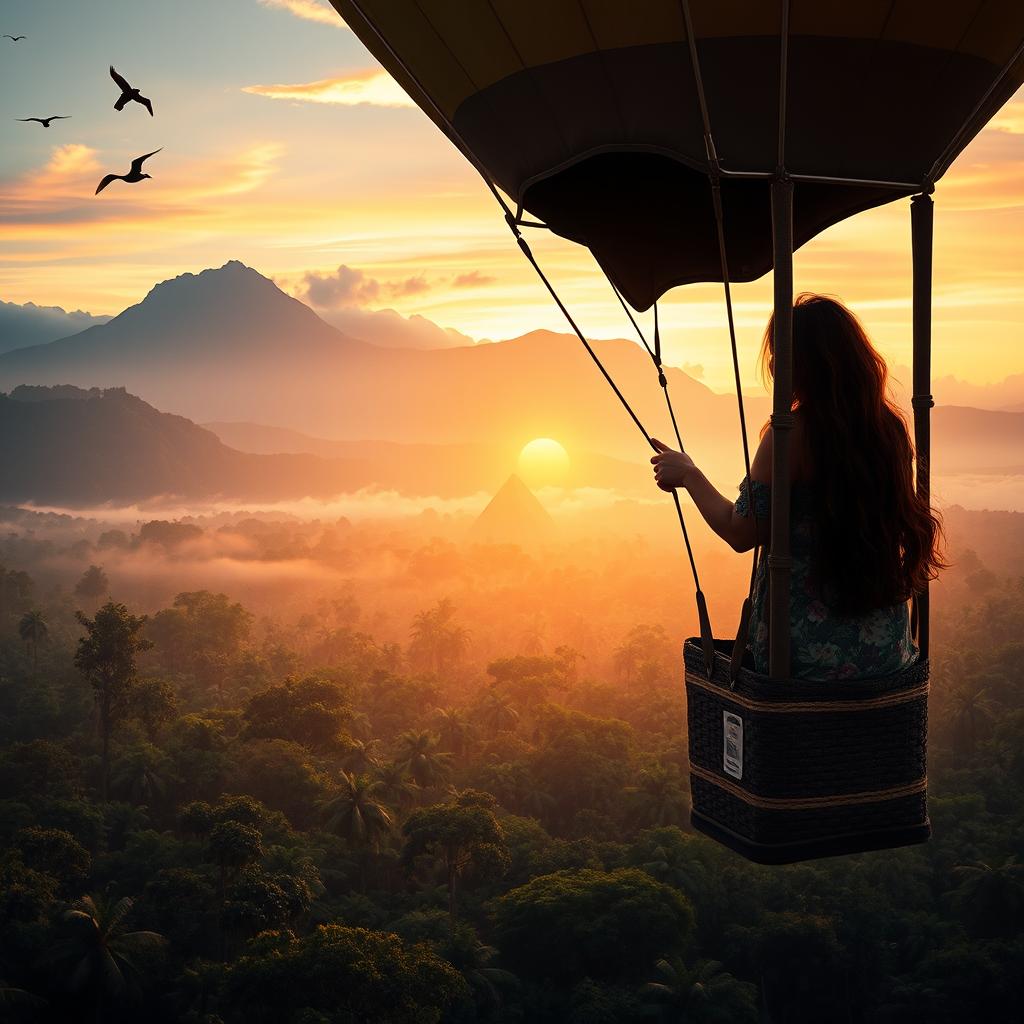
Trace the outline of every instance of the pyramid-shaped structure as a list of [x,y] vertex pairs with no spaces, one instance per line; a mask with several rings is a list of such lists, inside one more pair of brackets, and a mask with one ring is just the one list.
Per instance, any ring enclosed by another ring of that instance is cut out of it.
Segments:
[[497,492],[475,521],[471,531],[471,539],[486,543],[508,543],[525,544],[541,542],[550,538],[556,528],[553,519],[533,493],[516,474],[512,474]]

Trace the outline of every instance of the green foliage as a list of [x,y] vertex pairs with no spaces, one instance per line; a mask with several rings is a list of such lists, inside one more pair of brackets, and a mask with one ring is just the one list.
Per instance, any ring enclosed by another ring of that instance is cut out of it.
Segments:
[[87,850],[69,833],[63,830],[42,828],[34,826],[19,830],[14,837],[14,846],[24,864],[30,869],[50,876],[60,883],[61,891],[68,894],[80,891],[78,887],[88,878],[91,866],[91,858]]
[[420,858],[429,858],[441,867],[448,891],[450,915],[454,921],[457,912],[456,897],[457,882],[471,869],[484,874],[500,873],[508,867],[509,858],[501,827],[493,812],[494,797],[474,791],[467,791],[449,803],[436,805],[416,811],[406,821],[403,827],[405,842],[402,852],[402,862],[411,869]]
[[126,713],[137,676],[137,656],[153,645],[142,634],[147,618],[132,615],[125,605],[107,602],[91,620],[79,611],[77,617],[86,634],[80,638],[74,660],[75,665],[93,688],[102,739],[102,791],[105,799],[109,790],[109,747],[112,730]]
[[350,713],[348,698],[339,686],[322,678],[311,676],[300,680],[287,680],[283,685],[271,687],[251,697],[245,707],[246,737],[257,739],[282,739],[319,749],[330,749],[338,743],[341,730]]
[[499,947],[516,971],[540,979],[548,978],[559,983],[588,976],[609,979],[636,977],[656,959],[684,950],[692,939],[695,917],[690,903],[676,890],[657,882],[639,870],[625,868],[610,872],[591,870],[562,871],[536,878],[498,898],[492,906]]
[[101,599],[109,593],[109,580],[102,567],[91,564],[75,585],[74,592],[75,596],[81,600],[91,602]]
[[[319,1019],[335,1024],[439,1024],[445,1009],[466,992],[466,983],[453,968],[423,946],[406,946],[396,935],[329,924],[300,939],[289,932],[271,932],[261,936],[227,972],[223,1005],[226,1020],[289,1023]],[[310,1010],[320,1016],[311,1019]]]
[[155,742],[162,727],[176,719],[179,704],[177,695],[173,686],[165,680],[150,678],[140,680],[133,689],[130,702],[130,714],[141,722],[151,743]]

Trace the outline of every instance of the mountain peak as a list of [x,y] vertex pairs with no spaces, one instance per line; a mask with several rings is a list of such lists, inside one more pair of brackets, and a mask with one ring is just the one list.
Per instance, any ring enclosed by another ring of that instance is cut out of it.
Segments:
[[231,260],[218,268],[208,268],[197,274],[187,272],[159,283],[152,288],[143,301],[173,297],[185,292],[194,294],[223,292],[230,288],[232,295],[237,295],[239,289],[244,288],[263,291],[268,293],[280,291],[274,283],[254,269],[237,260]]

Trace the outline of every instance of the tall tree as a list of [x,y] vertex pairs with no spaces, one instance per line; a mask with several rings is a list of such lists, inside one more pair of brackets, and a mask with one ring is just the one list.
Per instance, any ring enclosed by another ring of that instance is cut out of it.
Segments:
[[1024,864],[1017,863],[1016,857],[1010,857],[1000,865],[989,864],[981,861],[957,866],[952,874],[960,883],[950,894],[950,899],[961,911],[973,933],[989,937],[1012,936],[1020,931],[1024,915]]
[[18,630],[20,638],[28,647],[32,657],[32,675],[34,680],[37,674],[37,665],[38,647],[48,639],[48,627],[43,613],[36,608],[25,613],[19,623]]
[[495,801],[492,795],[467,790],[452,802],[421,809],[410,815],[402,828],[406,841],[402,854],[402,863],[411,868],[419,858],[432,858],[443,870],[448,891],[449,916],[454,928],[457,912],[457,883],[469,868],[506,870],[510,859],[502,830],[493,812]]
[[687,967],[680,956],[669,959],[659,959],[655,966],[660,980],[646,984],[644,991],[656,1005],[660,1006],[670,1020],[684,1021],[688,1024],[757,1024],[758,1015],[755,986],[737,979],[724,970],[721,963],[714,961],[703,961],[693,968]]
[[451,754],[439,750],[440,739],[435,733],[421,731],[406,731],[399,738],[399,746],[396,760],[421,788],[426,789],[440,785],[449,778]]
[[75,596],[81,601],[89,603],[99,601],[109,593],[109,579],[101,566],[90,565],[76,584],[74,591]]
[[125,931],[126,922],[133,905],[131,898],[112,899],[99,895],[86,895],[75,901],[66,915],[69,931],[66,943],[58,949],[58,954],[68,965],[68,979],[72,991],[93,990],[95,1021],[105,1020],[105,1007],[108,1001],[122,999],[141,976],[140,954],[163,947],[165,939],[154,931]]
[[381,799],[382,782],[368,776],[342,772],[338,790],[324,805],[324,819],[329,830],[339,835],[355,847],[379,850],[381,841],[391,829],[392,817]]
[[86,633],[79,641],[74,663],[93,688],[101,737],[102,798],[105,802],[109,797],[110,765],[109,749],[112,730],[126,712],[137,677],[137,655],[153,646],[142,634],[148,617],[132,615],[124,604],[109,602],[98,610],[94,618],[89,620],[81,611],[76,614]]

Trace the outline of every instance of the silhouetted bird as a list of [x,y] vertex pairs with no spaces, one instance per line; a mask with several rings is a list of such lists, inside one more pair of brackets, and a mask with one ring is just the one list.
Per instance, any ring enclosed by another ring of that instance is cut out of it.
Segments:
[[19,119],[15,120],[22,122],[37,122],[45,128],[49,128],[52,121],[59,119],[70,119],[71,115],[52,115],[46,118],[40,118],[34,117]]
[[137,88],[133,88],[121,75],[116,72],[115,68],[111,65],[109,70],[113,80],[121,90],[121,94],[114,106],[114,110],[121,111],[129,101],[136,101],[147,108],[151,116],[153,116],[153,107],[150,99],[143,96]]
[[153,176],[142,173],[141,169],[144,162],[150,157],[161,151],[162,148],[139,157],[132,161],[129,173],[125,175],[109,174],[102,179],[96,190],[97,195],[111,183],[115,180],[122,180],[128,183],[136,183]]
[[5,33],[4,38],[10,39],[13,42],[17,42],[28,37],[24,35],[13,36]]

